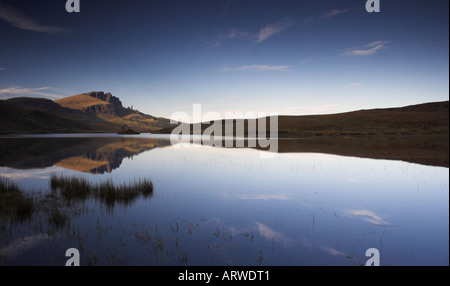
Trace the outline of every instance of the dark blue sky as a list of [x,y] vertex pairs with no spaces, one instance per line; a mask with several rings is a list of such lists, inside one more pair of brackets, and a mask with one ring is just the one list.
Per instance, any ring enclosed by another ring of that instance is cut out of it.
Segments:
[[202,104],[203,112],[210,111],[273,111],[282,114],[302,114],[331,113],[366,108],[401,106],[425,102],[449,100],[449,0],[422,1],[381,0],[381,13],[366,13],[364,0],[336,0],[218,1],[81,0],[81,13],[66,13],[64,0],[26,0],[0,1],[0,99],[16,96],[28,96],[58,98],[95,90],[109,92],[120,98],[125,106],[133,105],[136,109],[149,114],[168,117],[176,111],[192,112],[192,104]]

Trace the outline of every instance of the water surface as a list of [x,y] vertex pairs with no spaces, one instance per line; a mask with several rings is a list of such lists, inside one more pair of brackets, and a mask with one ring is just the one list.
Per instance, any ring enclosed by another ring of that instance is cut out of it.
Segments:
[[[73,247],[80,250],[82,265],[365,265],[365,251],[371,247],[380,250],[381,265],[449,265],[449,241],[448,142],[417,139],[318,139],[280,140],[278,153],[272,158],[261,158],[261,150],[250,148],[218,148],[187,142],[171,145],[167,136],[56,135],[0,138],[0,175],[14,181],[25,194],[34,198],[36,205],[31,216],[13,217],[0,213],[0,263],[4,265],[65,265],[65,250]],[[129,183],[141,178],[151,179],[154,186],[153,196],[139,198],[131,203],[108,206],[95,199],[69,201],[50,189],[49,182],[51,174],[81,177],[93,183],[111,179],[117,185]],[[67,219],[54,220],[56,210]]]

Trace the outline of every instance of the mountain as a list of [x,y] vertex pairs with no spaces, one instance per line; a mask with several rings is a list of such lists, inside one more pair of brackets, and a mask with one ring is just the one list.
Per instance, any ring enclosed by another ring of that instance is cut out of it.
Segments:
[[63,107],[51,100],[36,98],[23,98],[13,98],[6,100],[0,100],[0,134],[17,133],[68,133],[91,132],[114,132],[120,128],[120,126],[105,121],[92,114],[86,113],[81,111]]
[[[139,132],[148,133],[170,133],[177,125],[171,125],[169,119],[151,116],[130,108],[123,107],[120,99],[109,93],[95,91],[76,95],[54,101],[46,99],[30,98],[13,98],[6,100],[0,100],[0,134],[15,133],[66,133],[99,132],[116,132],[129,129]],[[353,136],[426,135],[449,135],[449,101],[443,101],[393,108],[362,110],[337,114],[298,116],[278,116],[278,137],[283,138],[294,138],[326,136],[331,137]],[[201,128],[202,132],[212,124],[202,124]],[[232,121],[221,121],[223,133],[226,124]],[[248,134],[248,120],[245,124],[244,134]],[[266,130],[269,130],[269,120],[266,120]],[[190,124],[191,133],[194,127]]]
[[97,92],[94,91],[61,99],[55,100],[56,103],[63,107],[75,110],[79,110],[87,114],[95,115],[97,117],[103,120],[119,126],[123,129],[129,128],[138,132],[152,132],[170,126],[170,120],[145,114],[131,108],[124,108],[119,98],[115,97],[111,93]]
[[[397,108],[373,109],[334,114],[322,115],[294,116],[278,116],[278,136],[281,138],[294,138],[326,136],[328,137],[339,136],[365,136],[434,135],[445,135],[448,139],[449,131],[449,101],[437,102],[420,104]],[[178,125],[156,131],[159,133],[170,133]],[[231,120],[222,120],[222,132],[225,132],[225,124],[231,124]],[[248,133],[248,122],[246,119],[244,126],[244,130],[240,129],[246,136]],[[261,118],[257,120],[266,120],[266,131],[269,132],[270,127],[268,118]],[[211,124],[202,124],[201,125],[202,134]],[[192,134],[194,129],[191,123],[190,128]],[[236,132],[236,124],[234,124],[234,132]]]
[[163,118],[154,117],[129,108],[124,108],[119,98],[112,96],[111,93],[97,92],[91,92],[68,97],[53,101],[48,99],[23,97],[4,100],[0,100],[0,134],[36,133],[49,133],[118,132],[124,129],[131,129],[141,132],[152,132],[169,126],[170,120]]

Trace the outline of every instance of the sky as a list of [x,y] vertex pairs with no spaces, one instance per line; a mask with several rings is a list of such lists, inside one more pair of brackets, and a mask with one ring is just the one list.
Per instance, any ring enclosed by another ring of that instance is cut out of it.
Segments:
[[80,12],[67,13],[65,0],[0,0],[0,99],[22,96],[55,99],[92,91],[110,92],[120,98],[125,107],[132,106],[143,113],[170,118],[176,111],[193,114],[193,104],[201,104],[201,112],[243,112],[276,112],[281,115],[326,114],[373,108],[396,107],[449,99],[449,0],[420,1],[416,0],[380,0],[380,12],[366,12],[366,0],[281,0],[274,1],[254,0],[166,0],[162,1],[140,0],[80,0]]

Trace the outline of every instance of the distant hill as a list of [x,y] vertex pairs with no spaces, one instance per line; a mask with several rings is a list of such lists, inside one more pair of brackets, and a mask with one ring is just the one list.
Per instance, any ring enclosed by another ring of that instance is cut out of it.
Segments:
[[118,98],[113,96],[109,93],[99,92],[90,92],[69,97],[53,101],[48,99],[23,97],[19,98],[13,98],[6,100],[0,100],[0,134],[37,133],[66,133],[99,132],[118,132],[124,129],[131,129],[141,132],[152,132],[169,126],[169,120],[164,118],[159,118],[144,114],[130,108],[124,108]]
[[94,91],[61,99],[55,100],[56,103],[64,107],[85,112],[85,113],[94,115],[103,120],[119,126],[123,129],[131,129],[140,132],[152,132],[170,126],[170,119],[160,118],[145,114],[131,108],[124,108],[119,98],[115,97],[111,93],[97,92]]
[[[16,133],[71,133],[94,132],[116,132],[129,129],[143,133],[170,133],[178,124],[171,125],[169,119],[156,117],[142,113],[131,108],[124,108],[119,98],[115,97],[110,93],[98,92],[90,92],[52,101],[47,99],[29,98],[13,98],[6,100],[0,100],[0,134]],[[278,116],[278,137],[287,138],[347,136],[426,135],[449,135],[449,101],[444,101],[393,108],[362,110],[337,114],[298,116]],[[207,128],[211,124],[202,124],[202,132]],[[245,122],[244,135],[248,134],[247,122]],[[269,120],[266,120],[266,130],[269,131]],[[194,126],[188,124],[192,132]],[[221,121],[224,126],[227,121]]]
[[[323,115],[293,116],[278,116],[278,136],[281,138],[293,138],[325,136],[362,136],[411,135],[449,135],[449,101],[428,103],[396,108],[362,110],[343,113]],[[158,133],[170,133],[177,125],[173,125],[169,128],[159,130]],[[202,124],[201,128],[202,132],[211,125],[212,124]],[[225,132],[225,124],[230,121],[222,120],[222,131]],[[246,120],[244,134],[248,135],[248,123]],[[266,117],[266,130],[269,131],[269,121]],[[191,123],[190,128],[192,133],[194,128]],[[236,126],[233,131],[236,132]]]

